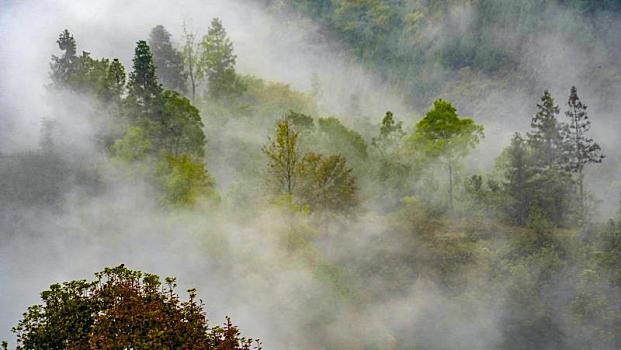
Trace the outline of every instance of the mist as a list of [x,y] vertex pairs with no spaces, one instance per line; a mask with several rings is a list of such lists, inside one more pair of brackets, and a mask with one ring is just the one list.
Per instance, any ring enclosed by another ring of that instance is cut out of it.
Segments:
[[[463,67],[435,66],[430,76],[445,78],[432,98],[412,99],[405,85],[355,54],[348,43],[286,1],[216,0],[165,2],[112,0],[81,2],[59,1],[6,1],[0,4],[0,32],[6,40],[0,52],[0,263],[0,340],[17,341],[11,331],[29,305],[39,303],[39,293],[55,282],[91,278],[94,272],[122,263],[134,269],[177,278],[181,291],[196,287],[211,324],[219,324],[229,315],[246,336],[260,338],[265,349],[303,348],[392,349],[512,348],[511,341],[534,348],[615,348],[619,321],[577,319],[575,308],[585,294],[602,303],[601,312],[613,314],[621,308],[620,288],[614,284],[615,267],[599,267],[599,260],[585,258],[607,250],[594,242],[610,218],[617,219],[621,186],[620,130],[621,80],[612,57],[621,50],[607,47],[608,37],[591,43],[588,49],[553,29],[527,42],[499,30],[494,43],[514,49],[517,77],[501,80],[498,75]],[[96,57],[119,58],[129,75],[137,40],[147,40],[152,27],[163,24],[180,50],[185,29],[202,37],[215,17],[220,18],[234,46],[238,75],[257,77],[267,87],[277,84],[304,104],[314,119],[335,116],[347,130],[355,130],[367,144],[368,158],[360,157],[344,142],[331,140],[327,131],[300,131],[301,149],[346,156],[356,178],[357,201],[353,214],[314,210],[289,203],[270,193],[265,181],[267,157],[261,151],[273,134],[275,125],[292,106],[280,100],[256,107],[220,105],[206,98],[196,100],[207,138],[205,164],[216,194],[180,208],[162,205],[163,190],[148,177],[156,162],[147,160],[129,164],[102,147],[100,137],[112,122],[93,96],[73,91],[51,93],[50,56],[58,54],[57,35],[66,28],[74,35],[78,48]],[[543,91],[549,89],[563,111],[572,85],[577,85],[593,124],[589,135],[600,144],[606,159],[584,170],[593,208],[589,225],[511,225],[495,210],[481,209],[466,184],[471,175],[482,174],[486,181],[498,175],[498,158],[516,131],[526,135]],[[485,136],[456,169],[456,213],[446,208],[445,165],[416,159],[411,150],[393,152],[412,171],[407,175],[376,176],[383,167],[372,145],[387,110],[403,123],[404,140],[416,133],[416,124],[431,107],[435,97],[452,101],[460,115],[469,116],[485,127]],[[440,50],[444,42],[468,35],[479,14],[474,7],[451,5],[445,20],[432,23],[424,33],[430,54]],[[537,286],[536,301],[519,293],[523,286]],[[621,29],[621,18],[615,17],[607,36],[613,38]],[[521,329],[551,329],[559,333],[533,336]],[[541,229],[551,245],[533,247]],[[556,17],[571,16],[573,11],[558,6]],[[589,286],[591,270],[605,271]],[[528,311],[534,314],[548,312],[530,325]],[[612,331],[612,340],[599,334]],[[593,245],[582,249],[580,241]]]

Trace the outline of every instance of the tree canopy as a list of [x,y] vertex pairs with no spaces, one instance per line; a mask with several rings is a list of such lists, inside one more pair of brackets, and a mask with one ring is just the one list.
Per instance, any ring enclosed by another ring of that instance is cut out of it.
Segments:
[[166,278],[163,285],[157,275],[134,271],[122,265],[97,272],[93,281],[78,280],[55,284],[41,293],[42,303],[29,307],[23,318],[13,330],[18,336],[18,349],[128,349],[175,349],[179,348],[206,349],[250,349],[255,340],[240,337],[238,328],[227,319],[223,326],[209,326],[201,302],[197,300],[196,290],[189,289],[189,299],[184,301],[177,295],[175,278]]

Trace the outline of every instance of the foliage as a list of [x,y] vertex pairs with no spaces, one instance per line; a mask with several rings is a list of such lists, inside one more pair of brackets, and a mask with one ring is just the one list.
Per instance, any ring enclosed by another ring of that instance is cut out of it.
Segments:
[[292,123],[287,117],[277,123],[276,136],[274,139],[270,139],[268,144],[263,147],[263,151],[268,157],[268,168],[267,181],[277,194],[281,192],[292,195],[296,187],[299,173],[299,163],[302,157],[299,149],[298,138],[299,134],[295,129]]
[[175,207],[186,207],[195,204],[201,197],[208,198],[213,196],[213,181],[207,172],[204,164],[196,161],[186,154],[182,154],[177,156],[168,155],[165,160],[160,163],[158,171],[158,179],[161,183],[161,187],[163,191],[162,203]]
[[53,55],[52,58],[52,62],[50,66],[51,71],[50,76],[53,84],[57,86],[61,86],[71,79],[74,74],[76,63],[78,59],[77,54],[77,46],[74,37],[66,28],[59,36],[57,43],[60,50],[64,52],[60,57]]
[[456,110],[449,102],[440,99],[435,101],[432,109],[427,113],[423,119],[418,122],[414,133],[410,138],[409,142],[415,151],[419,150],[425,156],[432,158],[440,158],[444,160],[448,167],[449,186],[448,199],[449,210],[453,207],[453,168],[457,160],[467,155],[474,146],[478,144],[483,135],[483,127],[474,123],[474,120],[470,118],[461,118],[457,115]]
[[300,149],[299,133],[293,121],[303,124],[313,120],[308,117],[298,113],[291,111],[277,125],[275,139],[270,139],[269,143],[263,148],[263,152],[268,156],[268,169],[266,180],[276,194],[284,193],[297,199],[314,210],[321,211],[347,212],[357,204],[355,182],[355,178],[351,175],[352,169],[347,167],[346,158],[340,155],[325,156],[313,152],[303,153]]
[[317,143],[317,149],[322,152],[327,153],[341,154],[358,167],[363,165],[368,156],[367,145],[361,134],[343,125],[340,120],[334,117],[328,118],[318,118],[317,123],[317,133],[314,135],[315,139],[313,143]]
[[222,23],[219,18],[214,18],[212,21],[207,33],[202,39],[200,44],[202,47],[202,54],[200,58],[200,64],[204,67],[204,71],[208,81],[208,93],[211,98],[216,98],[228,97],[238,95],[246,89],[235,72],[236,57],[233,53],[233,45],[227,35]]
[[301,162],[299,170],[301,174],[299,188],[297,192],[302,199],[304,203],[308,204],[313,210],[322,210],[335,212],[351,210],[357,203],[355,182],[355,178],[351,175],[352,169],[347,167],[346,159],[339,155],[334,155],[327,157],[312,152],[305,155]]
[[541,98],[541,103],[537,105],[538,112],[533,116],[531,123],[532,132],[528,134],[528,141],[536,153],[536,157],[538,164],[542,167],[562,167],[563,163],[564,141],[562,135],[562,127],[556,117],[560,113],[560,109],[555,103],[550,93],[546,90]]
[[236,100],[242,113],[257,118],[272,120],[273,116],[287,114],[292,110],[305,114],[312,114],[316,112],[315,101],[308,95],[292,89],[288,84],[267,81],[253,76],[240,76],[241,82],[246,88],[242,95]]
[[151,51],[149,47],[145,41],[139,40],[136,45],[132,71],[129,76],[128,87],[128,100],[131,105],[135,107],[136,112],[143,114],[132,116],[134,118],[145,116],[149,120],[154,121],[158,118],[159,106],[158,102],[162,92],[162,88],[158,80],[156,73],[156,69]]
[[163,105],[160,143],[160,147],[168,153],[177,156],[181,154],[189,154],[193,159],[200,160],[204,158],[204,150],[206,139],[203,130],[203,125],[201,117],[197,108],[193,106],[187,98],[180,96],[177,92],[166,90],[162,95]]
[[387,111],[382,121],[379,135],[373,138],[371,143],[381,154],[387,154],[395,152],[400,145],[401,139],[406,135],[402,128],[402,121],[395,121],[392,111]]
[[112,149],[115,156],[125,161],[131,162],[145,159],[147,155],[151,153],[153,146],[144,129],[135,126],[127,129],[123,137],[119,139],[113,144]]
[[185,72],[183,58],[182,54],[174,48],[170,39],[172,35],[161,25],[156,25],[151,31],[149,39],[149,45],[152,51],[155,65],[157,69],[159,78],[164,88],[174,90],[184,94],[187,90],[187,75]]
[[503,153],[503,158],[497,165],[504,172],[503,177],[503,184],[504,190],[510,200],[503,206],[508,218],[518,225],[522,225],[526,224],[528,216],[528,209],[530,206],[530,192],[532,184],[533,170],[530,161],[531,157],[526,142],[520,134],[516,133],[513,137],[510,145]]
[[229,318],[223,326],[208,327],[201,302],[197,302],[195,289],[188,290],[189,299],[182,302],[176,291],[176,282],[174,278],[166,278],[164,286],[160,281],[158,276],[128,269],[121,265],[95,274],[95,281],[79,280],[55,284],[41,294],[42,304],[30,306],[23,318],[13,330],[18,336],[18,349],[112,349],[120,348],[147,349],[159,348],[164,349],[182,348],[205,349],[250,349],[254,340],[240,337],[238,328],[231,324]]
[[[437,95],[450,76],[446,70],[467,68],[485,74],[501,78],[511,71],[517,71],[525,47],[543,36],[551,34],[572,39],[575,44],[590,48],[595,41],[602,42],[604,47],[614,47],[614,41],[611,36],[605,35],[621,10],[621,5],[616,1],[555,0],[551,1],[525,0],[475,0],[464,3],[451,1],[397,0],[392,1],[372,0],[323,0],[319,1],[291,0],[286,2],[291,8],[309,16],[324,27],[331,36],[344,43],[351,52],[388,80],[397,82],[414,104],[427,103]],[[280,7],[283,2],[276,0],[263,0]],[[528,72],[534,77],[538,72]],[[618,59],[617,54],[611,62]]]
[[586,135],[590,128],[590,122],[586,113],[587,106],[582,103],[578,96],[576,86],[571,87],[568,102],[568,109],[565,114],[569,118],[569,122],[564,129],[564,137],[566,145],[567,168],[572,172],[577,173],[577,179],[579,190],[580,217],[585,216],[585,206],[584,177],[583,170],[585,166],[591,163],[601,163],[604,157],[601,151],[601,147],[591,138]]
[[201,62],[202,52],[202,48],[196,40],[195,34],[189,33],[184,24],[184,41],[182,54],[185,71],[189,79],[192,101],[196,101],[196,92],[198,84],[204,77],[204,68]]

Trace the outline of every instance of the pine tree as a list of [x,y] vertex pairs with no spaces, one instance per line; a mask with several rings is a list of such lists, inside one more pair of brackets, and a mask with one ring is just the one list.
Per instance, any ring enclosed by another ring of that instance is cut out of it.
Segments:
[[53,55],[52,58],[52,62],[50,66],[51,71],[50,75],[54,86],[59,87],[66,85],[76,71],[76,64],[78,60],[76,43],[74,38],[66,28],[59,36],[57,42],[60,49],[63,53],[60,57]]
[[160,96],[162,92],[162,88],[158,81],[156,73],[156,69],[150,49],[145,41],[141,40],[137,42],[133,62],[133,70],[129,76],[128,88],[129,96],[145,113],[153,112],[153,107]]
[[119,106],[125,90],[126,76],[125,69],[121,62],[117,59],[113,59],[108,68],[106,80],[107,90],[107,94],[105,97],[107,101],[112,102]]
[[577,174],[577,180],[579,196],[580,215],[583,219],[585,212],[584,176],[583,171],[585,166],[591,163],[601,163],[604,157],[601,152],[601,147],[591,138],[586,135],[590,129],[591,125],[587,113],[587,106],[582,103],[579,98],[576,86],[571,87],[568,102],[568,109],[565,114],[569,119],[569,125],[564,129],[567,146],[566,154],[568,170]]
[[515,224],[520,225],[524,225],[527,219],[530,203],[530,181],[533,174],[532,169],[529,163],[529,156],[526,142],[520,134],[516,133],[513,137],[510,145],[505,151],[504,177],[505,181],[504,186],[505,192],[511,200],[506,205],[507,216],[514,220]]
[[395,120],[392,111],[387,111],[382,121],[378,137],[373,137],[371,144],[383,154],[391,153],[396,150],[401,139],[405,134],[402,128],[402,122]]
[[235,71],[236,57],[233,53],[233,45],[226,32],[221,22],[218,18],[214,18],[208,31],[201,43],[202,48],[201,65],[203,65],[208,79],[208,93],[210,97],[217,98],[229,96],[237,94],[244,90],[244,86],[240,81]]
[[162,25],[158,25],[151,30],[149,41],[149,45],[152,51],[159,78],[165,88],[178,91],[184,94],[187,90],[186,84],[187,78],[187,74],[184,70],[184,59],[182,54],[174,48],[171,42],[171,34]]
[[533,163],[535,175],[531,196],[532,200],[531,209],[546,214],[546,219],[558,226],[566,224],[567,215],[572,207],[572,198],[573,183],[568,171],[566,152],[567,146],[563,136],[565,127],[557,118],[560,109],[547,89],[541,99],[541,103],[537,104],[538,111],[533,117],[531,121],[532,132],[527,134],[528,138],[527,142],[532,151]]
[[554,100],[547,89],[541,99],[541,103],[537,105],[538,110],[531,120],[531,128],[535,129],[532,133],[528,133],[528,141],[535,151],[538,164],[543,167],[549,167],[562,165],[564,147],[562,134],[561,132],[562,128],[557,119],[557,116],[560,112],[559,106],[554,104]]

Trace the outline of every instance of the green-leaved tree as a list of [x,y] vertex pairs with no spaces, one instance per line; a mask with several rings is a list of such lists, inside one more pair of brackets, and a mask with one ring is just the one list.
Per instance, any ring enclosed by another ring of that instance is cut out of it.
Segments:
[[440,99],[434,102],[433,107],[425,116],[425,117],[416,124],[416,128],[411,140],[416,148],[417,147],[428,157],[441,159],[446,163],[449,183],[448,196],[448,205],[450,211],[453,207],[454,166],[459,159],[465,157],[471,149],[475,147],[483,136],[483,126],[476,124],[473,119],[459,116],[450,102]]

